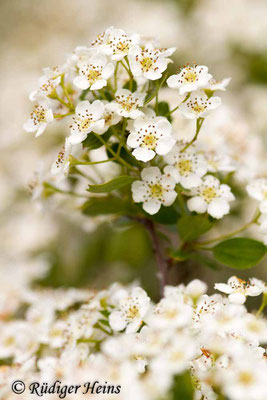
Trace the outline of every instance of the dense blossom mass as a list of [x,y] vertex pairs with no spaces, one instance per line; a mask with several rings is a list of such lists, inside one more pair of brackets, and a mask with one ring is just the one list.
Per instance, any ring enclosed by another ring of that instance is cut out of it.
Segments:
[[[248,283],[233,276],[226,284],[216,284],[217,289],[230,295],[217,294],[207,295],[207,284],[198,280],[193,280],[186,286],[166,286],[164,296],[157,304],[153,303],[144,290],[135,286],[123,287],[117,283],[99,292],[77,289],[32,290],[27,285],[21,286],[20,298],[11,309],[1,307],[0,338],[0,360],[9,360],[6,366],[0,368],[0,397],[6,400],[15,399],[10,387],[13,381],[19,377],[27,385],[33,381],[46,382],[50,385],[58,379],[64,385],[81,384],[98,380],[100,385],[108,384],[110,391],[100,395],[105,398],[152,400],[164,398],[169,399],[168,394],[173,386],[175,376],[190,373],[196,399],[218,399],[219,393],[231,400],[265,400],[267,395],[266,387],[267,359],[263,345],[267,340],[267,323],[265,319],[247,311],[243,304],[247,295],[259,295],[266,292],[266,285],[261,281],[252,278]],[[10,294],[7,285],[1,286],[3,303],[9,304]],[[83,399],[82,392],[66,395],[66,399]],[[16,318],[16,313],[24,303],[24,317]],[[111,388],[121,386],[120,394],[113,394]],[[27,390],[19,397],[23,400],[30,398]],[[58,394],[46,394],[51,398],[57,398]],[[35,400],[39,397],[31,395]]]

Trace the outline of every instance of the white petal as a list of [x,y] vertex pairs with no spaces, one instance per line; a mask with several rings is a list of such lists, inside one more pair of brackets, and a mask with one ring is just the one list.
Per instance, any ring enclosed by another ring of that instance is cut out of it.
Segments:
[[227,294],[229,294],[233,292],[233,289],[228,285],[224,283],[216,283],[214,286],[215,289]]
[[241,293],[233,293],[229,295],[229,298],[228,296],[230,302],[236,304],[244,304],[246,300],[246,296]]
[[191,174],[187,177],[181,177],[180,183],[184,188],[189,189],[199,186],[201,183],[201,179],[198,175],[194,174]]
[[86,101],[82,101],[77,105],[75,110],[76,114],[80,114],[84,115],[87,111],[88,110],[90,109],[90,104],[88,100],[84,100]]
[[93,90],[97,90],[102,89],[105,85],[106,87],[107,81],[104,79],[100,79],[98,80],[94,83],[92,84],[90,89]]
[[230,209],[230,207],[227,201],[223,199],[218,198],[213,200],[212,200],[207,209],[208,213],[214,218],[219,219],[223,217],[225,215],[229,213]]
[[37,126],[36,126],[31,118],[30,117],[26,123],[24,123],[23,128],[25,131],[30,132],[35,132],[37,130]]
[[148,149],[144,147],[137,147],[132,153],[134,157],[138,160],[145,162],[149,161],[154,158],[155,154],[156,153],[152,150]]
[[97,120],[101,118],[104,112],[105,108],[105,107],[104,103],[99,100],[95,100],[91,105],[90,110],[90,112],[92,112],[94,121],[95,120]]
[[126,325],[126,321],[123,317],[121,313],[118,311],[114,311],[110,314],[109,318],[109,322],[112,329],[116,331],[120,331],[124,329]]
[[114,72],[114,65],[112,63],[108,63],[103,69],[102,73],[102,77],[107,80],[108,79],[111,77]]
[[178,75],[173,75],[169,77],[166,82],[169,87],[172,88],[178,88],[180,85],[178,81]]
[[143,208],[148,214],[152,215],[156,214],[159,210],[161,206],[161,204],[158,200],[152,199],[148,201],[143,203]]
[[132,148],[135,148],[139,146],[139,142],[140,136],[136,133],[132,133],[128,136],[127,141],[127,145]]
[[44,122],[40,123],[39,125],[35,136],[37,137],[41,135],[43,133],[46,128],[47,124]]
[[170,136],[168,137],[164,137],[166,138],[159,139],[158,143],[156,147],[156,153],[160,155],[166,155],[173,147],[176,142],[174,138]]
[[175,200],[177,196],[177,193],[173,190],[171,190],[167,192],[164,192],[163,197],[163,201],[161,202],[165,205],[163,206],[168,206],[172,205]]
[[199,196],[195,196],[188,200],[187,203],[188,208],[190,211],[194,211],[198,213],[205,213],[207,209],[207,205],[203,198],[202,198]]
[[162,119],[157,122],[156,121],[155,127],[156,125],[156,130],[159,131],[160,134],[167,135],[171,135],[172,131],[172,126],[168,120],[166,119]]
[[161,173],[159,168],[157,167],[147,167],[149,168],[144,168],[141,173],[141,177],[143,181],[155,183],[159,180],[160,176],[161,178]]
[[146,198],[148,189],[146,184],[144,182],[140,181],[134,181],[131,188],[132,192],[132,195],[134,202],[143,202],[145,199]]
[[80,89],[84,90],[88,89],[90,85],[86,77],[77,76],[79,77],[75,77],[73,81],[73,84]]
[[103,119],[100,120],[91,125],[91,130],[96,133],[102,134],[103,132],[103,130],[105,126],[105,120]]

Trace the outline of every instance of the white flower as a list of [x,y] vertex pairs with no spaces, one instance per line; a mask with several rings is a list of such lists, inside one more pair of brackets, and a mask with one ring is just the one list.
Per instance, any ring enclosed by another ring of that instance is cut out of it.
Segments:
[[211,78],[208,83],[209,84],[205,85],[205,89],[210,89],[208,90],[215,91],[219,90],[221,91],[225,91],[227,86],[228,86],[231,80],[231,78],[226,78],[222,80],[216,80],[213,78]]
[[102,88],[107,85],[107,80],[113,75],[114,71],[114,67],[113,63],[108,62],[107,58],[102,54],[95,54],[88,59],[81,62],[83,63],[78,63],[79,76],[75,77],[73,81],[74,85],[83,90],[90,88],[92,90],[98,90]]
[[213,151],[209,151],[204,153],[205,154],[205,158],[207,162],[208,166],[208,171],[211,172],[217,172],[219,171],[224,172],[228,172],[226,173],[232,172],[236,170],[236,166],[235,163],[228,154],[220,153],[219,155],[217,152]]
[[70,143],[73,144],[81,143],[82,141],[86,139],[87,135],[92,131],[96,133],[102,132],[105,122],[103,118],[104,109],[105,109],[104,105],[101,101],[97,100],[90,104],[89,101],[83,101],[79,103],[76,107],[75,112],[75,117],[73,117],[73,122],[71,126],[71,135],[69,138]]
[[183,68],[179,74],[173,75],[167,79],[167,83],[170,88],[174,88],[179,89],[179,95],[183,95],[186,93],[191,92],[198,89],[206,86],[212,77],[208,72],[208,67],[204,66],[196,66],[192,67],[186,66],[188,67]]
[[176,183],[180,183],[184,188],[188,189],[199,186],[201,183],[201,178],[206,174],[207,170],[207,163],[203,155],[196,152],[190,148],[182,152],[182,148],[185,146],[182,141],[182,144],[177,144],[164,158],[165,162],[172,165],[169,165],[164,168],[164,172],[169,174],[175,179]]
[[162,73],[166,70],[168,63],[172,61],[166,57],[169,53],[163,52],[148,45],[145,49],[138,46],[133,46],[129,53],[129,59],[131,70],[135,78],[143,76],[143,77],[150,80],[156,80],[162,77]]
[[159,117],[151,118],[146,118],[135,119],[133,129],[128,137],[127,141],[127,145],[132,148],[134,148],[133,155],[139,160],[146,162],[152,159],[156,154],[163,155],[167,154],[171,149],[175,143],[175,139],[171,135],[172,131],[172,127],[170,123],[167,119],[163,117]]
[[65,144],[62,149],[58,154],[56,161],[52,164],[51,171],[52,175],[56,175],[60,178],[58,179],[60,180],[64,179],[68,174],[70,165],[69,156],[72,155],[77,157],[78,156],[82,153],[82,144],[80,143],[73,145],[70,142],[68,138],[66,138],[65,143]]
[[138,44],[139,40],[139,35],[135,34],[127,35],[122,29],[118,29],[113,27],[110,27],[103,33],[97,36],[96,40],[90,45],[97,48],[105,54],[111,57],[112,60],[117,61],[121,60],[128,55],[129,51],[133,45]]
[[24,130],[28,132],[36,132],[36,137],[40,136],[44,131],[46,128],[48,123],[52,122],[54,118],[52,109],[51,108],[48,102],[43,99],[42,100],[38,105],[36,105],[30,115],[30,117],[27,122],[23,125]]
[[234,195],[233,195],[229,186],[224,184],[220,184],[220,181],[216,178],[210,175],[206,175],[203,179],[201,184],[197,188],[191,189],[191,194],[192,198],[187,201],[187,205],[190,211],[194,211],[198,213],[203,213],[207,212],[209,214],[214,218],[219,219],[225,215],[229,213],[230,207],[228,203],[234,200]]
[[229,367],[221,370],[221,378],[223,382],[223,391],[229,399],[236,400],[263,400],[267,398],[266,376],[267,372],[266,363],[262,360],[257,360],[256,357],[249,356],[240,353]]
[[122,117],[115,112],[114,109],[113,104],[106,101],[103,101],[105,108],[104,107],[104,112],[102,117],[105,121],[105,123],[103,129],[99,129],[98,132],[98,134],[103,134],[112,126],[117,124],[121,121]]
[[41,96],[47,96],[49,97],[59,85],[61,81],[61,76],[64,72],[65,68],[64,66],[61,67],[59,66],[52,68],[45,68],[43,69],[44,75],[40,77],[39,82],[39,89],[30,93],[30,100],[33,101],[37,100]]
[[221,283],[216,283],[214,288],[224,293],[229,294],[229,301],[233,303],[240,304],[245,303],[247,296],[258,296],[263,292],[263,288],[254,281],[245,281],[234,276],[228,279],[227,284]]
[[137,181],[133,182],[132,187],[132,193],[134,202],[143,202],[143,209],[148,213],[152,215],[158,212],[162,204],[165,206],[170,206],[175,201],[177,194],[174,189],[175,187],[175,181],[170,175],[162,174],[161,173],[158,167],[150,167],[142,169],[141,175],[142,181]]
[[204,282],[197,279],[196,279],[192,281],[186,286],[185,293],[186,294],[195,299],[202,295],[203,295],[207,292],[208,288],[207,284]]
[[148,315],[147,320],[148,326],[160,329],[180,328],[189,325],[192,321],[193,310],[191,306],[185,303],[183,295],[179,295],[175,296],[171,295],[160,300],[160,302],[154,307],[153,311]]
[[261,202],[262,202],[265,200],[267,200],[267,178],[259,178],[261,179],[256,179],[246,186],[247,191],[250,197],[251,197]]
[[120,331],[126,329],[126,333],[131,333],[135,332],[139,329],[148,310],[150,304],[150,300],[145,291],[139,287],[135,287],[130,293],[123,289],[119,290],[114,296],[115,302],[115,309],[111,313],[109,317],[109,322],[112,329],[116,331]]
[[208,98],[208,96],[203,92],[199,91],[191,92],[189,99],[185,102],[180,105],[179,109],[184,116],[189,119],[195,119],[201,117],[206,117],[209,113],[211,111],[217,108],[221,103],[221,99],[218,97],[212,97]]
[[145,114],[137,108],[143,107],[145,96],[146,98],[146,93],[132,92],[126,89],[119,89],[115,94],[115,101],[110,103],[110,110],[114,111],[119,115],[123,117],[135,119],[143,116]]

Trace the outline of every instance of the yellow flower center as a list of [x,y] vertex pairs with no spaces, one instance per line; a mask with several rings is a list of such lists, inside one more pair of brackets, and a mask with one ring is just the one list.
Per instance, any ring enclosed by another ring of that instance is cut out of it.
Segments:
[[186,72],[186,73],[183,78],[184,78],[185,81],[190,82],[192,83],[196,81],[197,77],[196,73],[189,69],[188,68],[188,72]]
[[127,318],[131,319],[135,319],[133,318],[139,317],[139,310],[135,305],[131,307],[130,307],[127,313]]
[[79,130],[82,132],[87,130],[91,124],[91,119],[87,118],[88,119],[84,119],[80,121],[79,126]]
[[192,110],[196,113],[201,113],[205,111],[205,107],[197,102],[194,102],[191,107],[192,107]]
[[148,134],[150,135],[146,135],[143,139],[143,144],[147,147],[152,150],[155,149],[157,142],[157,138],[152,134]]
[[215,198],[216,198],[217,194],[215,188],[211,187],[207,187],[203,189],[202,194],[202,196],[208,204],[209,203]]
[[149,71],[149,68],[150,70],[153,64],[153,61],[150,59],[152,58],[146,57],[142,59],[141,64],[143,71],[146,70],[144,71]]
[[246,385],[250,385],[254,380],[252,375],[249,372],[245,371],[244,371],[239,374],[239,380],[242,384]]
[[88,73],[87,78],[90,84],[92,84],[96,82],[99,78],[101,74],[99,70],[98,72],[96,69],[90,69]]
[[184,159],[177,162],[176,167],[178,168],[181,175],[185,175],[190,172],[192,172],[192,162],[190,160]]
[[164,192],[164,190],[162,186],[163,185],[157,184],[155,184],[150,186],[151,197],[157,198],[161,197]]

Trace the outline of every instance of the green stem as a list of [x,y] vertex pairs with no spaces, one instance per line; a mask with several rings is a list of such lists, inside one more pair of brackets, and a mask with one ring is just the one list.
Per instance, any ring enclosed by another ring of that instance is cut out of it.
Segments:
[[200,246],[210,244],[219,241],[227,239],[232,237],[233,236],[237,235],[237,234],[242,232],[249,228],[253,223],[256,223],[260,215],[260,212],[258,211],[257,210],[252,220],[247,223],[240,228],[227,234],[223,235],[220,236],[206,241],[202,241],[195,244],[195,246],[199,247]]
[[161,88],[167,78],[168,74],[166,73],[162,78],[161,82],[160,83],[154,93],[145,101],[144,106],[145,106],[154,99],[157,95],[157,94]]
[[88,161],[82,161],[78,160],[74,157],[71,155],[70,154],[69,159],[71,166],[84,165],[93,165],[100,164],[108,162],[114,161],[114,158],[106,159],[107,160],[96,161],[90,162],[92,161],[86,162]]
[[45,187],[51,189],[57,193],[65,194],[70,195],[75,197],[84,198],[89,198],[89,196],[77,193],[72,191],[68,191],[60,189],[53,185],[47,182],[44,182],[43,185]]
[[135,171],[137,170],[134,168],[119,156],[116,153],[105,141],[101,136],[102,135],[98,135],[98,139],[101,141],[108,151],[112,154],[114,158],[129,169]]
[[54,118],[61,118],[71,115],[75,114],[74,113],[74,111],[64,114],[54,114]]
[[196,121],[196,130],[195,134],[193,138],[181,151],[182,152],[183,152],[187,149],[197,140],[198,136],[199,133],[201,128],[204,121],[204,118],[198,118]]
[[267,293],[263,293],[262,303],[261,304],[258,311],[257,310],[256,317],[259,317],[262,313],[267,305]]
[[114,73],[114,90],[116,93],[117,89],[117,74],[119,65],[119,61],[118,63],[117,61]]

